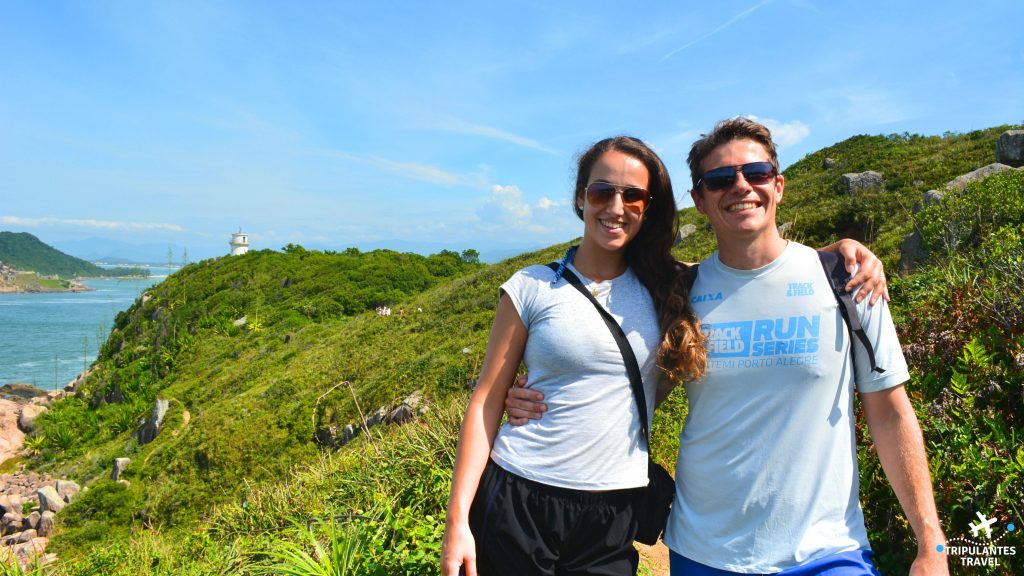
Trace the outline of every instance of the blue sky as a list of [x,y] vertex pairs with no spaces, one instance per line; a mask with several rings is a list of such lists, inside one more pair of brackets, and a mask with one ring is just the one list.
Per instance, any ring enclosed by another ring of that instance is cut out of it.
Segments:
[[583,230],[570,208],[574,155],[597,139],[622,132],[641,137],[656,148],[669,166],[680,202],[689,205],[685,153],[695,137],[726,116],[753,115],[773,128],[783,165],[856,134],[964,132],[1024,120],[1024,2],[1007,0],[900,2],[769,0],[697,2],[455,2],[61,1],[4,3],[0,23],[0,230],[27,231],[58,247],[86,238],[187,249],[191,260],[228,252],[227,239],[240,228],[250,234],[253,247],[278,249],[291,242],[318,249],[387,246],[430,253],[444,247],[505,255],[574,238]]

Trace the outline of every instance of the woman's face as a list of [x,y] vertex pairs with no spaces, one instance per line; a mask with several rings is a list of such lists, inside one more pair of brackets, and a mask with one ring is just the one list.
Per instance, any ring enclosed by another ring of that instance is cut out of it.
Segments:
[[615,193],[601,197],[584,192],[576,198],[577,205],[581,207],[585,226],[583,241],[603,251],[617,252],[623,250],[639,232],[643,221],[643,212],[636,206],[631,206],[623,200],[628,199],[630,192],[626,189],[637,188],[645,191],[649,190],[649,171],[639,159],[615,150],[611,150],[601,155],[592,167],[587,183],[588,189],[593,182],[615,185]]

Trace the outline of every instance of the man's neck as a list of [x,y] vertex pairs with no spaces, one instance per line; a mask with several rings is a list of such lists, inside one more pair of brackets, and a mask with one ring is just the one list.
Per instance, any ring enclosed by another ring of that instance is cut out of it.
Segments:
[[789,242],[782,238],[776,230],[752,239],[718,237],[719,260],[724,264],[732,268],[742,270],[752,270],[768,265],[781,255]]

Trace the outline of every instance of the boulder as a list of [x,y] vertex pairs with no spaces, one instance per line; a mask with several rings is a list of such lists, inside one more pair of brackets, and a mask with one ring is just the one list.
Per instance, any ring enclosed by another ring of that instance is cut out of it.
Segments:
[[998,139],[996,146],[996,162],[1013,167],[1020,167],[1024,166],[1024,130],[1012,130],[1004,132]]
[[882,174],[874,171],[866,171],[859,173],[847,173],[842,175],[841,179],[843,192],[848,195],[855,195],[864,192],[881,190],[884,183],[884,179]]
[[993,163],[958,177],[948,183],[946,187],[948,190],[963,191],[970,183],[986,179],[990,176],[1006,170],[1012,169],[1012,167],[1005,164],[997,163]]
[[150,415],[137,433],[136,437],[140,444],[146,444],[152,441],[158,435],[164,418],[169,408],[169,401],[164,399],[157,399],[154,404],[153,408]]
[[23,432],[28,433],[33,431],[36,418],[41,414],[47,411],[47,406],[32,404],[21,405],[19,410],[18,421],[18,426]]
[[233,322],[233,326],[238,327],[242,327],[246,325],[247,321],[247,315],[245,315],[239,318],[234,321]]
[[377,411],[370,415],[367,419],[365,424],[367,428],[371,428],[385,421],[388,413],[387,409],[381,406]]
[[40,504],[40,510],[44,512],[48,510],[58,514],[66,504],[64,500],[53,486],[45,486],[37,490],[36,494]]
[[679,229],[675,241],[675,245],[677,246],[681,244],[683,240],[697,231],[697,226],[693,224],[683,224]]
[[116,458],[114,462],[113,468],[111,474],[111,480],[115,481],[119,480],[121,475],[127,467],[131,460],[125,457],[120,458]]
[[386,421],[390,423],[401,424],[411,421],[421,412],[422,394],[420,390],[416,390],[406,398],[396,407],[387,414]]
[[837,162],[832,158],[826,156],[823,161],[822,168],[828,170],[834,168]]
[[13,512],[6,512],[0,519],[0,534],[5,535],[9,535],[21,530],[25,518],[20,514]]
[[80,486],[75,482],[68,480],[57,480],[55,487],[55,489],[60,496],[64,501],[69,503],[73,497],[77,495],[80,491]]
[[38,510],[33,510],[23,521],[23,526],[27,529],[38,529],[39,523],[41,519],[41,515]]
[[355,438],[358,434],[361,429],[350,424],[346,425],[342,432],[342,436],[338,446],[343,446]]
[[9,512],[21,511],[20,505],[16,507],[12,504],[11,500],[11,496],[5,493],[0,493],[0,516]]
[[8,400],[0,399],[0,463],[7,459],[16,456],[23,445],[25,435],[18,425],[18,419],[19,406],[14,401]]
[[794,222],[790,221],[778,226],[778,231],[781,236],[785,238],[787,234],[794,224]]
[[314,432],[316,442],[323,446],[332,447],[336,446],[338,429],[336,425],[332,425],[330,426],[322,426],[316,429],[315,434]]
[[923,194],[923,199],[922,197],[923,205],[927,207],[931,205],[940,203],[945,195],[944,191],[933,190],[929,190]]
[[45,511],[40,515],[40,519],[37,528],[37,532],[40,536],[47,537],[51,535],[53,531],[55,522],[55,514],[51,511]]

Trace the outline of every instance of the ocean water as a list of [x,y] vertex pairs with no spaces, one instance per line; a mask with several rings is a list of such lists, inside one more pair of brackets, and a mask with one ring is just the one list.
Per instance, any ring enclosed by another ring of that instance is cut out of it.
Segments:
[[11,383],[26,383],[45,390],[61,389],[96,359],[100,345],[108,336],[117,312],[128,309],[145,289],[161,281],[168,272],[167,268],[149,267],[153,276],[146,278],[85,280],[83,283],[94,290],[80,293],[0,294],[0,385]]

